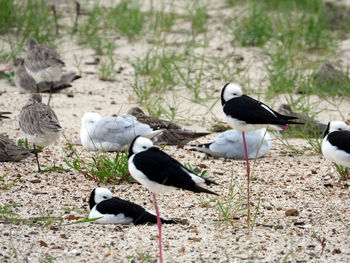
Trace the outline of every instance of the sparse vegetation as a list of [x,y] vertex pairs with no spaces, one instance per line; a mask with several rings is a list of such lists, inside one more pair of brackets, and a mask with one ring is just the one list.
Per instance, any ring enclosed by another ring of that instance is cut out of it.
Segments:
[[334,163],[333,164],[333,165],[336,171],[340,178],[340,181],[345,181],[349,179],[350,175],[350,171],[348,167],[345,167],[341,165]]
[[87,179],[97,181],[95,182],[111,183],[118,184],[125,180],[130,180],[130,176],[128,179],[126,176],[128,173],[128,168],[127,153],[116,153],[115,157],[112,159],[106,154],[98,154],[94,157],[91,157],[91,161],[86,161],[82,159],[78,153],[74,151],[73,153],[72,160],[68,158],[65,158],[64,161],[70,168],[75,170],[84,175]]

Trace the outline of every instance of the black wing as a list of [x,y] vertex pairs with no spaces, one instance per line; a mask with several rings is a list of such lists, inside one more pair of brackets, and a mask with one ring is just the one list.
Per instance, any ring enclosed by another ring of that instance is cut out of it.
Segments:
[[[103,214],[112,214],[117,215],[123,213],[126,217],[130,217],[133,219],[133,223],[135,224],[157,223],[157,219],[155,215],[150,213],[139,205],[116,197],[100,202],[96,207],[99,212]],[[174,221],[161,218],[162,223],[177,223]]]
[[331,144],[335,146],[339,149],[344,151],[350,154],[350,132],[348,131],[335,131],[328,134],[328,140]]
[[225,103],[223,109],[226,114],[236,119],[244,121],[250,124],[282,124],[282,125],[290,123],[295,123],[288,120],[298,119],[292,116],[287,116],[280,114],[261,102],[254,99],[246,95],[242,95],[242,96],[232,99]]
[[[201,187],[196,184],[188,173],[194,174],[193,173],[176,160],[159,149],[154,146],[146,151],[136,154],[134,158],[134,163],[137,169],[141,171],[151,180],[164,185],[171,186],[188,190],[198,193],[203,192],[214,194],[215,193]],[[205,180],[207,184],[214,183],[208,180]]]

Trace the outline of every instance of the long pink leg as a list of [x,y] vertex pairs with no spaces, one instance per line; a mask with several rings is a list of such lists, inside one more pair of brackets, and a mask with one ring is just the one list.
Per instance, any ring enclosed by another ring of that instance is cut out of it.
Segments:
[[159,212],[156,199],[156,194],[154,193],[152,193],[155,209],[157,218],[157,222],[159,234],[159,253],[160,263],[162,263],[163,262],[162,257],[162,250],[161,233],[161,228],[162,224],[160,218]]
[[248,224],[248,231],[250,227],[250,168],[249,163],[247,150],[245,136],[245,132],[242,132],[242,135],[244,147],[246,160],[247,170],[247,201],[248,217],[247,216]]

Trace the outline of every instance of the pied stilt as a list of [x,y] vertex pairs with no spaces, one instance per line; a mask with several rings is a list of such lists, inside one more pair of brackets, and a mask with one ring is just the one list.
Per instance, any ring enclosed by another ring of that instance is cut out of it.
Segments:
[[146,138],[138,136],[132,141],[129,151],[129,157],[128,161],[130,174],[145,187],[152,192],[153,199],[157,217],[159,236],[159,250],[160,262],[162,262],[161,229],[161,223],[156,198],[156,194],[172,190],[176,188],[180,188],[198,193],[202,192],[217,195],[217,194],[200,186],[202,184],[210,184],[215,183],[209,180],[199,177],[181,164],[176,160],[158,148],[153,146],[152,141]]
[[326,159],[330,161],[350,168],[350,132],[348,128],[347,124],[341,121],[333,121],[328,123],[327,129],[326,129],[322,143],[322,152]]
[[[139,205],[126,200],[121,199],[117,197],[113,197],[112,193],[109,189],[105,188],[96,188],[91,192],[89,200],[89,205],[90,209],[89,218],[99,218],[94,222],[101,223],[110,223],[125,224],[134,223],[135,225],[142,224],[150,223],[154,224],[157,223],[157,218],[155,214],[147,210]],[[161,222],[167,224],[176,224],[176,222],[172,220],[161,218]]]
[[242,132],[243,142],[247,167],[247,181],[248,187],[247,191],[248,213],[248,218],[250,215],[249,193],[250,173],[250,169],[245,136],[245,132],[253,131],[258,129],[265,128],[271,125],[273,126],[277,126],[276,128],[290,124],[305,124],[302,123],[290,121],[297,118],[295,117],[282,115],[272,109],[263,103],[243,94],[241,88],[238,84],[228,83],[223,88],[221,94],[221,100],[224,112],[230,125],[235,129]]

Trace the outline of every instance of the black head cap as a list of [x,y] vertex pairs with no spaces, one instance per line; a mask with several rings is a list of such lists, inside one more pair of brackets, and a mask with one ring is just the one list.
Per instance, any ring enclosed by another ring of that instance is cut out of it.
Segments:
[[89,204],[90,210],[96,205],[95,198],[94,200],[95,196],[95,189],[91,192],[89,200]]
[[326,129],[323,134],[323,137],[327,136],[329,133],[330,126],[330,122],[329,122]]
[[224,92],[226,88],[230,83],[226,83],[228,84],[225,84],[221,92],[221,99],[222,107],[226,102],[224,99]]
[[135,137],[131,143],[130,148],[129,146],[128,160],[134,153],[132,149],[137,138],[141,136],[139,135]]

